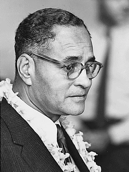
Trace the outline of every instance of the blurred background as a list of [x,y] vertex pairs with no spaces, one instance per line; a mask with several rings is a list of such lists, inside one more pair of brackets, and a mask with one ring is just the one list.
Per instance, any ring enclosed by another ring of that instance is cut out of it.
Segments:
[[95,21],[96,11],[96,0],[0,0],[0,79],[3,79],[7,77],[9,78],[13,81],[15,72],[14,65],[15,56],[14,51],[14,38],[16,29],[21,21],[30,13],[31,13],[39,9],[46,7],[57,7],[62,8],[68,10],[72,12],[76,15],[83,19],[88,27],[93,27]]

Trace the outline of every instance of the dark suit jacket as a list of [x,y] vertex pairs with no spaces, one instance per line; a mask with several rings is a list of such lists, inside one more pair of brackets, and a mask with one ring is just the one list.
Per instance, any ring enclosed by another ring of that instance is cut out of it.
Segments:
[[[39,137],[35,132],[21,116],[7,103],[5,99],[4,98],[1,104],[1,172],[62,172],[61,168],[59,166],[49,152]],[[88,170],[81,158],[72,142],[67,134],[64,129],[64,132],[70,153],[76,164],[80,170],[80,172],[88,172]]]

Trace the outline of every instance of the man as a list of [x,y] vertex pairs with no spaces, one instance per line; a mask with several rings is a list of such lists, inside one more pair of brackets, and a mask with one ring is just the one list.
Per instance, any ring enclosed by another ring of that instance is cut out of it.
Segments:
[[[92,44],[89,32],[83,21],[74,15],[66,11],[59,9],[46,8],[35,12],[31,14],[21,22],[16,32],[15,41],[16,63],[16,74],[12,90],[8,80],[1,82],[1,99],[3,98],[1,106],[2,110],[1,122],[2,132],[2,142],[1,171],[4,172],[29,172],[33,171],[38,172],[42,172],[81,171],[79,172],[93,171],[98,172],[100,169],[93,160],[94,155],[90,154],[86,151],[85,143],[81,140],[81,134],[72,134],[70,139],[67,133],[60,123],[59,120],[61,116],[71,115],[76,116],[80,114],[84,111],[86,97],[92,82],[92,78],[96,77],[99,71],[102,66],[100,62],[95,61]],[[67,147],[63,144],[64,147],[59,148],[60,142],[58,141],[56,123],[63,130],[66,141]],[[68,152],[62,152],[67,148]],[[75,142],[75,147],[73,143],[71,139]],[[66,124],[66,129],[69,129]],[[73,131],[73,127],[70,131]]]
[[[91,143],[91,149],[97,152],[99,155],[96,159],[98,163],[102,168],[106,172],[128,172],[129,170],[128,166],[129,162],[129,131],[128,133],[129,125],[129,61],[129,0],[98,0],[98,16],[99,21],[97,27],[91,31],[93,38],[94,51],[100,61],[104,63],[104,68],[98,78],[94,82],[87,99],[86,104],[86,110],[80,118],[83,117],[82,122],[78,128],[85,131],[84,137]],[[107,66],[106,76],[104,78],[104,71]],[[104,89],[103,84],[106,81],[106,86]],[[108,59],[108,65],[106,60],[104,59]],[[77,121],[79,125],[79,118]],[[100,95],[106,95],[103,97]]]

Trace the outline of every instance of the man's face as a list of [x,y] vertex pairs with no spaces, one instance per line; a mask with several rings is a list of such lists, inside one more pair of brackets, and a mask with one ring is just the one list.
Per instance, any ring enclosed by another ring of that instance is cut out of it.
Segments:
[[117,24],[121,24],[125,22],[129,22],[129,0],[101,0],[104,5],[107,15]]
[[[36,106],[45,114],[54,120],[55,120],[56,116],[62,115],[66,115],[70,114],[73,115],[77,115],[81,114],[84,110],[86,97],[88,92],[91,85],[91,81],[86,74],[86,70],[83,70],[79,77],[73,80],[68,79],[66,71],[63,69],[58,67],[57,65],[44,60],[40,60],[37,62],[33,78],[32,79],[31,95],[31,99]],[[55,40],[51,40],[50,46],[51,48],[50,52],[45,54],[49,56],[54,59],[61,61],[65,61],[65,65],[70,64],[71,60],[75,62],[80,62],[84,64],[93,57],[93,50],[91,41],[90,37],[88,33],[84,27],[73,27],[55,26],[53,30],[56,34]]]

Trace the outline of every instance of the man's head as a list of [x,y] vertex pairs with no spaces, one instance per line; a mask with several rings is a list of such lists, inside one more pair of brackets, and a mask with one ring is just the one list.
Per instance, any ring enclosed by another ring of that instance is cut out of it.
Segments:
[[101,21],[110,26],[119,25],[126,23],[128,23],[129,21],[129,0],[98,0],[99,2],[99,16]]
[[54,39],[56,35],[53,31],[53,27],[57,25],[64,26],[68,26],[66,27],[73,26],[77,26],[81,27],[82,26],[86,28],[87,29],[85,25],[82,20],[75,16],[71,13],[67,11],[59,9],[48,8],[40,10],[39,10],[36,12],[31,14],[21,22],[16,32],[15,40],[15,44],[16,60],[21,54],[34,51],[36,52],[39,51],[45,52],[48,48],[49,50],[49,41],[55,40]]
[[[53,120],[55,121],[60,115],[77,115],[81,114],[84,110],[85,104],[85,100],[91,84],[92,77],[95,77],[96,73],[101,65],[95,61],[90,35],[87,29],[82,20],[70,13],[66,11],[59,9],[53,9],[49,8],[49,9],[40,10],[34,13],[29,15],[19,26],[16,33],[16,43],[15,43],[17,71],[18,76],[21,78],[20,85],[16,80],[14,85],[17,85],[17,87],[14,86],[15,90],[18,89],[20,97],[28,104],[38,110],[42,112]],[[82,66],[86,64],[86,68]]]

